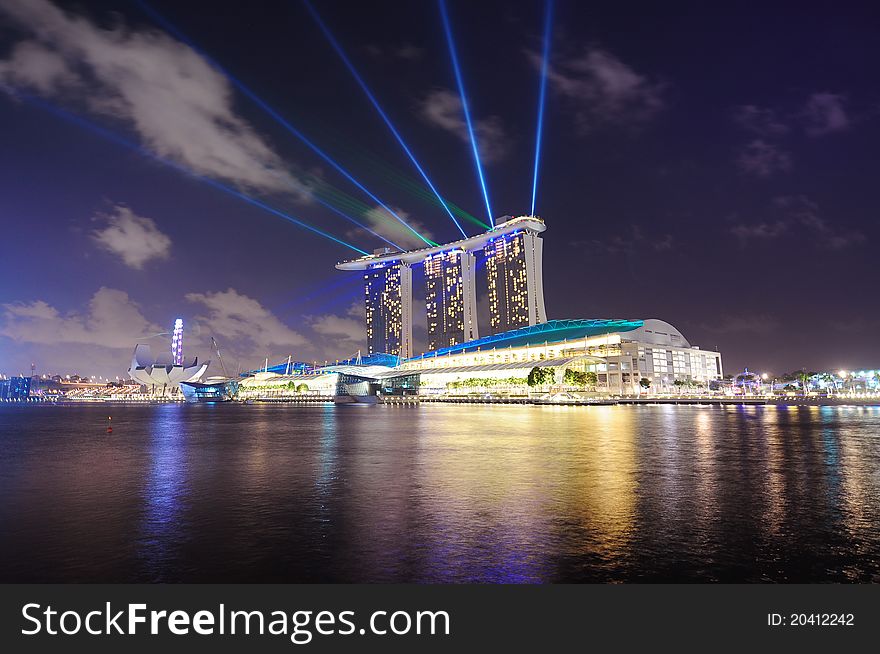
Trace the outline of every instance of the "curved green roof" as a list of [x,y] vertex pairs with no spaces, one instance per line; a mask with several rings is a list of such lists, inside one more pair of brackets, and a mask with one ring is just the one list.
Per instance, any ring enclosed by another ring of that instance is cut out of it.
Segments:
[[570,319],[568,320],[552,320],[547,322],[477,339],[453,346],[442,348],[413,357],[409,361],[497,348],[535,346],[619,332],[631,331],[643,326],[644,322],[640,320],[612,319]]

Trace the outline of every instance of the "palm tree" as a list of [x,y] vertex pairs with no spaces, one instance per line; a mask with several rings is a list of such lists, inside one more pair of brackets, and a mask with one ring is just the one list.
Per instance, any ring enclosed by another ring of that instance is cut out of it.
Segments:
[[805,393],[806,395],[809,389],[809,384],[810,374],[804,370],[797,373],[797,380],[801,383],[804,395]]

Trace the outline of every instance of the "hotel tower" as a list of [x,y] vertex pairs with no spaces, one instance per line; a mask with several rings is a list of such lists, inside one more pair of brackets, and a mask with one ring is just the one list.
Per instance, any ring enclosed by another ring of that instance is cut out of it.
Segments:
[[535,232],[523,230],[500,236],[490,240],[484,249],[488,290],[491,335],[547,321],[543,297],[542,266],[542,240]]
[[490,314],[487,333],[491,335],[547,321],[543,295],[542,264],[542,241],[539,234],[546,229],[543,220],[532,216],[501,218],[494,228],[484,233],[447,244],[404,252],[393,252],[384,247],[371,255],[337,264],[337,269],[363,271],[365,290],[367,345],[368,354],[389,353],[405,359],[413,356],[412,331],[412,266],[424,264],[427,327],[430,351],[451,347],[479,338],[480,330],[477,323],[477,267],[485,271]]
[[429,340],[428,351],[455,345],[478,338],[475,279],[476,258],[473,253],[458,249],[451,250],[427,256],[424,263],[425,274],[427,327]]
[[412,356],[412,270],[409,264],[397,261],[375,263],[366,269],[364,275],[367,343],[368,354],[386,353],[406,358]]

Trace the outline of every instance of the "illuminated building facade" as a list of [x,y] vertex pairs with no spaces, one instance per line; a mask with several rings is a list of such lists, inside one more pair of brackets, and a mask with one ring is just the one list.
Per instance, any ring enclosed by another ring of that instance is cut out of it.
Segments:
[[479,257],[486,255],[488,284],[494,302],[490,327],[491,334],[546,322],[543,294],[541,262],[542,242],[538,235],[546,229],[543,220],[534,216],[500,218],[494,228],[481,234],[445,244],[404,252],[396,252],[383,248],[361,258],[337,263],[337,270],[364,271],[368,354],[386,353],[406,358],[412,356],[412,289],[411,266],[425,264],[426,306],[430,350],[479,339],[476,311],[476,264]]
[[172,332],[171,351],[171,358],[166,354],[154,358],[150,346],[145,344],[137,344],[133,353],[131,364],[128,373],[133,380],[144,385],[154,393],[160,388],[163,392],[177,389],[182,381],[197,381],[204,375],[210,362],[199,365],[198,357],[188,361],[183,359],[183,319],[177,318]]
[[30,397],[31,389],[32,377],[18,376],[5,379],[0,379],[0,400],[9,401],[25,401]]
[[476,300],[475,277],[476,258],[472,253],[457,249],[427,256],[425,260],[425,277],[427,325],[429,342],[428,349],[433,350],[454,345],[475,339],[478,335],[476,312]]
[[542,275],[542,239],[533,231],[520,230],[491,239],[485,248],[486,266],[490,316],[490,334],[496,334],[547,321],[544,305]]
[[181,381],[197,381],[204,375],[210,362],[205,363],[200,365],[197,357],[190,361],[182,360],[179,364],[169,360],[166,354],[154,359],[149,345],[139,343],[135,348],[128,373],[133,380],[146,386],[154,392],[158,389],[163,391],[177,389]]
[[555,370],[557,384],[561,383],[566,369],[596,373],[596,390],[613,395],[638,396],[647,392],[641,380],[647,380],[651,394],[678,393],[682,381],[704,389],[722,379],[723,372],[720,353],[693,347],[678,330],[667,322],[655,319],[637,320],[555,320],[480,338],[474,341],[425,353],[401,363],[397,370],[421,374],[420,394],[444,394],[456,383],[483,379],[525,386],[525,379],[534,367],[546,367]]
[[183,361],[183,320],[179,318],[175,322],[173,330],[171,350],[172,352],[172,361],[174,365],[182,365]]
[[[675,327],[659,319],[577,319],[550,321],[441,348],[404,360],[357,360],[306,369],[289,374],[261,371],[241,383],[246,398],[257,396],[268,388],[273,394],[305,385],[308,393],[335,397],[334,401],[363,401],[352,396],[370,397],[394,395],[440,396],[485,393],[516,397],[559,391],[627,397],[681,394],[683,388],[702,393],[714,391],[724,376],[720,353],[693,346]],[[545,380],[534,388],[529,385],[529,378],[535,369],[540,369]]]
[[368,267],[364,274],[367,343],[368,354],[385,353],[405,358],[412,355],[412,270],[409,264],[399,261],[379,262]]

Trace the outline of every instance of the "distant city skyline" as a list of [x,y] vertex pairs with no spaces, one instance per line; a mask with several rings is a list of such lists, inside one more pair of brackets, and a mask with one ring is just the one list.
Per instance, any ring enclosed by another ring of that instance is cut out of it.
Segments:
[[[0,116],[6,137],[0,155],[0,266],[0,374],[30,372],[124,377],[136,342],[167,349],[175,319],[183,318],[186,355],[208,360],[215,336],[231,366],[254,369],[265,360],[335,360],[366,350],[363,277],[332,270],[335,262],[383,247],[415,248],[477,234],[501,216],[530,213],[544,2],[446,3],[471,115],[465,117],[440,14],[436,3],[358,3],[332,0],[315,5],[345,61],[301,2],[269,1],[254,7],[229,2],[216,12],[165,0],[141,3],[0,0]],[[557,0],[548,67],[542,163],[534,213],[547,219],[543,267],[547,318],[656,318],[671,322],[694,342],[723,354],[726,370],[842,370],[880,367],[880,308],[875,306],[877,219],[873,145],[880,136],[880,95],[867,62],[880,54],[875,31],[880,9],[860,3],[798,13],[798,30],[789,29],[793,9],[782,5],[645,4],[641,11]],[[459,329],[429,326],[422,266],[413,269],[413,353]],[[487,289],[468,310],[487,334],[492,300]],[[476,138],[486,193],[475,172],[470,133]]]

